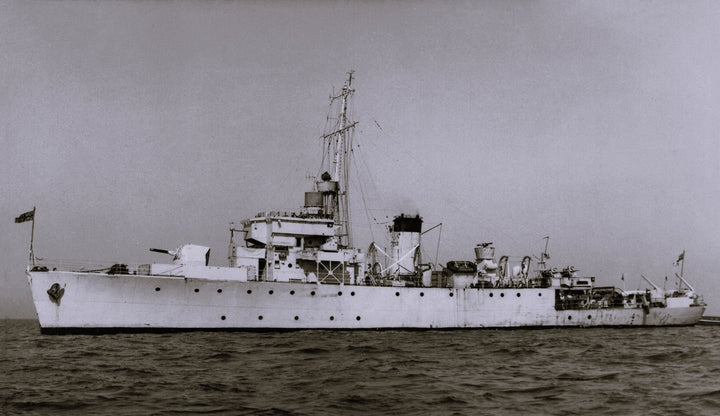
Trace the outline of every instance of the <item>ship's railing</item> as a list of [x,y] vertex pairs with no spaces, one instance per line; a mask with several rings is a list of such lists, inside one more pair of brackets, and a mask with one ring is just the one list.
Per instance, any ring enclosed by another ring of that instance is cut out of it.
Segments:
[[693,302],[693,306],[707,306],[702,295],[696,295]]
[[574,289],[568,288],[560,291],[556,291],[555,310],[583,310],[596,309],[619,308],[624,307],[624,297],[613,287],[598,287],[591,289],[586,289],[582,288]]
[[303,218],[326,219],[333,219],[333,214],[321,213],[314,214],[306,212],[302,212],[302,210],[293,210],[289,211],[263,211],[256,214],[255,218],[263,218],[267,217],[276,218]]
[[135,264],[123,263],[116,261],[91,261],[81,260],[59,259],[36,259],[35,265],[30,267],[33,271],[64,271],[86,273],[130,274],[137,274],[140,264]]

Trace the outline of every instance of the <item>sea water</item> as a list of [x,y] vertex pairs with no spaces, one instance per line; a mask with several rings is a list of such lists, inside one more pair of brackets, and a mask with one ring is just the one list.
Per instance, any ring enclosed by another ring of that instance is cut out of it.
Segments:
[[530,415],[720,415],[720,326],[666,328],[410,331],[201,332],[157,334],[70,335],[41,335],[36,321],[0,321],[0,414],[74,415],[201,414],[276,415]]

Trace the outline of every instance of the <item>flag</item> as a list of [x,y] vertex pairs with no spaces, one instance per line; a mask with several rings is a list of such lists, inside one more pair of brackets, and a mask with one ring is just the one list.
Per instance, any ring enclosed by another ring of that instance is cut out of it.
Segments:
[[28,221],[34,220],[35,208],[31,211],[30,211],[23,213],[19,216],[15,218],[15,223],[22,223]]
[[682,261],[684,260],[684,256],[685,252],[684,250],[679,256],[675,263],[675,265],[677,265]]

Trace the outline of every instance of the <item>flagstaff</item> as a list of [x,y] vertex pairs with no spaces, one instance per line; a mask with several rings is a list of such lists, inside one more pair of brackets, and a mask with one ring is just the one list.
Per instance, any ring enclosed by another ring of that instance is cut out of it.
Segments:
[[[676,266],[680,264],[681,270],[680,274],[678,277],[679,277],[681,282],[685,282],[684,281],[683,277],[684,267],[684,262],[685,250],[683,250],[683,251],[679,256],[675,263]],[[678,289],[682,288],[682,283],[680,283]],[[677,272],[676,275],[677,276]]]
[[34,205],[33,210],[32,220],[31,231],[30,252],[29,256],[33,266],[35,266],[35,259],[33,247],[34,237],[34,228],[35,220],[34,222],[35,214],[34,216],[36,207]]
[[21,223],[29,221],[32,221],[30,246],[29,253],[29,263],[33,266],[35,266],[35,258],[33,249],[34,231],[34,224],[35,212],[36,208],[34,205],[33,210],[23,213],[19,216],[15,218],[15,223]]
[[681,267],[681,271],[680,275],[681,277],[683,276],[684,266],[684,259],[685,251],[684,249],[682,253],[679,257],[679,259],[678,261],[682,262],[680,263]]

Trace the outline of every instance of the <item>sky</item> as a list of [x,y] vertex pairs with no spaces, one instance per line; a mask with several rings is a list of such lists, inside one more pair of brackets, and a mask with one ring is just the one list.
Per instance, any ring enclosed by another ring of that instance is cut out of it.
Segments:
[[371,241],[386,242],[382,227],[400,212],[420,213],[427,228],[443,223],[423,236],[426,261],[473,260],[475,244],[494,241],[498,254],[539,256],[548,235],[552,267],[572,265],[597,279],[597,284],[644,289],[640,274],[671,288],[677,256],[685,250],[684,275],[709,304],[707,314],[720,315],[720,216],[720,137],[720,4],[713,1],[420,1],[222,1],[104,1],[0,2],[0,150],[0,256],[0,318],[35,318],[25,272],[32,223],[14,224],[13,218],[37,206],[33,249],[45,261],[151,263],[169,260],[147,250],[152,247],[171,249],[185,243],[208,245],[213,265],[227,265],[228,225],[267,210],[299,210],[320,163],[320,147],[330,94],[342,87],[349,71],[354,69],[352,113],[357,121],[350,199],[356,245],[365,249]]

